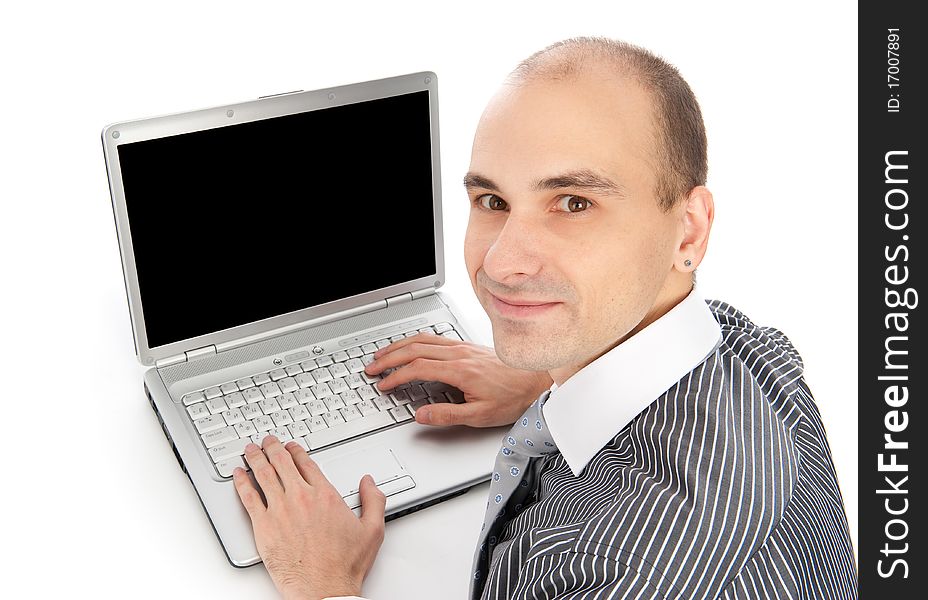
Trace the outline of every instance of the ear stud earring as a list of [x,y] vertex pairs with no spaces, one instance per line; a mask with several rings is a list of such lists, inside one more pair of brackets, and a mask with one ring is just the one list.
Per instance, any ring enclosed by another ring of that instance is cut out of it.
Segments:
[[692,261],[690,259],[686,259],[684,262],[684,266],[689,267],[692,265]]

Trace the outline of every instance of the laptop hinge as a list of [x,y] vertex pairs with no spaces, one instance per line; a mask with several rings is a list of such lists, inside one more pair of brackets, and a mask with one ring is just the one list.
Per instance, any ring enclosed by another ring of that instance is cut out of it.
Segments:
[[435,287],[429,287],[425,288],[411,292],[411,299],[415,300],[433,294],[437,291]]
[[412,294],[407,292],[408,293],[401,294],[397,296],[391,297],[386,298],[387,307],[395,306],[395,305],[411,301],[413,298]]
[[216,354],[216,349],[215,345],[210,345],[179,354],[171,356],[158,360],[155,364],[156,368],[161,368],[177,364],[198,358],[207,355]]

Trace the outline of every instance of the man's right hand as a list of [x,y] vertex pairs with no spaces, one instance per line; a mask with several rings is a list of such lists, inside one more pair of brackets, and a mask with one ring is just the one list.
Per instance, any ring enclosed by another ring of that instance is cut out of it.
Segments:
[[379,374],[387,368],[397,368],[390,375],[382,379],[377,387],[386,390],[410,381],[439,381],[458,388],[464,393],[464,404],[441,403],[422,406],[416,413],[416,422],[433,425],[466,425],[476,427],[488,427],[514,423],[540,394],[550,387],[553,382],[547,372],[535,372],[511,368],[501,362],[493,349],[432,334],[424,333],[398,341],[374,353],[375,361],[366,366],[366,372],[371,375]]

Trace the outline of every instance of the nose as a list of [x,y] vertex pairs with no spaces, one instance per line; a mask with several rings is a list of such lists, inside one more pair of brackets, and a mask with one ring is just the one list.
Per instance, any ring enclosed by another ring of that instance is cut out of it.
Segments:
[[490,278],[498,282],[511,285],[518,284],[520,279],[536,275],[543,265],[543,242],[539,224],[529,217],[521,215],[515,211],[511,211],[484,258],[483,269]]

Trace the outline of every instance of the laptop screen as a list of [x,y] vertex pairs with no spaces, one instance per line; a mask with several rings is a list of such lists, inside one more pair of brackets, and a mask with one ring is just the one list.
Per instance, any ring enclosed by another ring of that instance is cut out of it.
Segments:
[[148,341],[152,348],[436,274],[428,90],[408,94],[117,146]]

